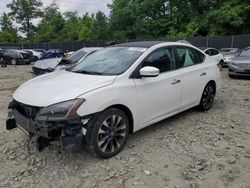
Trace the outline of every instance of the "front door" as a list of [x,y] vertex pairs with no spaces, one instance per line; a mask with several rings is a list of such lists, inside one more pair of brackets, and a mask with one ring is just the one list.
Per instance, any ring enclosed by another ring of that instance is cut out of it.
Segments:
[[160,75],[156,77],[134,79],[135,85],[136,85],[137,99],[138,112],[140,124],[140,129],[159,120],[163,117],[172,112],[173,112],[180,107],[181,93],[181,84],[180,76],[177,71],[173,71],[174,57],[174,49],[170,47],[164,47],[156,50],[149,55],[143,62],[142,67],[149,66],[157,67],[160,71]]

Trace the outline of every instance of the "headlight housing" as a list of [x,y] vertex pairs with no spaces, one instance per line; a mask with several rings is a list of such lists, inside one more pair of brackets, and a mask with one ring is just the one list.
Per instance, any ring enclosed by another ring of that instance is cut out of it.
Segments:
[[36,116],[36,120],[41,121],[53,121],[62,120],[68,118],[77,116],[77,114],[76,112],[80,106],[85,100],[86,99],[73,99],[75,100],[70,100],[66,101],[51,105],[47,107],[41,109]]

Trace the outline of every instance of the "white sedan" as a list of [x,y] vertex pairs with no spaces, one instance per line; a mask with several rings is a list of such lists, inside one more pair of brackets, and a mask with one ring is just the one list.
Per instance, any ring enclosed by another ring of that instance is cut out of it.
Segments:
[[9,117],[6,124],[8,130],[18,127],[30,136],[36,136],[38,149],[41,150],[52,141],[59,140],[66,151],[75,152],[79,151],[84,141],[86,147],[102,158],[112,157],[122,150],[127,140],[129,135],[141,129],[181,112],[196,106],[203,111],[209,110],[212,106],[215,95],[220,86],[220,69],[217,61],[207,56],[199,49],[191,45],[178,42],[167,42],[146,41],[120,44],[103,49],[89,56],[82,62],[67,70],[58,71],[35,78],[21,85],[13,94],[13,100],[9,105]]
[[224,56],[221,52],[214,48],[200,47],[201,51],[202,49],[204,53],[213,58],[223,66],[224,64]]

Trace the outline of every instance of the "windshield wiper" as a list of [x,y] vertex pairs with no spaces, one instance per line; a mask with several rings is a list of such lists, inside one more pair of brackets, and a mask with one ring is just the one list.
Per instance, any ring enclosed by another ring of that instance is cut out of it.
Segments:
[[83,71],[70,71],[72,72],[84,74],[95,75],[103,75],[103,73],[94,72],[82,70]]

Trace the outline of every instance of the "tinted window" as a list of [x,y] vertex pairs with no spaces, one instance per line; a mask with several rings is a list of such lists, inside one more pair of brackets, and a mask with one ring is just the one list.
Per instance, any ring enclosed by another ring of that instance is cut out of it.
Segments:
[[211,55],[214,56],[214,55],[218,55],[219,53],[217,50],[213,49],[209,50],[211,51]]
[[173,63],[174,57],[173,49],[171,48],[160,48],[162,49],[158,49],[148,56],[144,61],[142,67],[149,66],[155,67],[159,69],[161,73],[162,72],[165,72],[171,70],[172,70]]
[[205,51],[206,54],[210,56],[210,50],[209,49]]
[[193,65],[198,64],[203,62],[205,56],[200,52],[192,48],[184,47],[176,47],[177,58],[176,67],[177,68],[187,67]]

